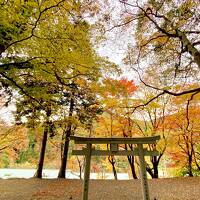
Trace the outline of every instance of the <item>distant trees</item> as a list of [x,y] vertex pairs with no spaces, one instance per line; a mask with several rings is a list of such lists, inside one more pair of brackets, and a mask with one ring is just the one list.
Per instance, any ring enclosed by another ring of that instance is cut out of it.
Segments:
[[167,127],[170,127],[172,131],[172,135],[174,139],[174,142],[176,146],[172,151],[171,155],[174,160],[174,164],[175,163],[180,167],[182,167],[182,173],[187,175],[190,176],[194,176],[194,174],[199,174],[195,172],[199,171],[199,161],[198,157],[199,153],[200,136],[199,127],[200,125],[198,119],[197,121],[199,114],[199,107],[196,101],[198,101],[198,95],[193,101],[191,104],[187,103],[186,108],[180,106],[184,102],[184,98],[180,98],[175,101],[175,105],[177,105],[178,107],[178,112],[177,112],[166,118],[167,123]]
[[164,154],[168,144],[168,138],[171,132],[170,128],[166,127],[165,120],[166,122],[166,117],[169,113],[169,111],[167,108],[169,104],[168,100],[161,97],[162,98],[159,98],[155,101],[151,103],[146,107],[142,109],[138,109],[134,116],[139,115],[141,118],[141,120],[134,120],[133,123],[135,124],[138,135],[144,136],[150,136],[159,135],[161,136],[161,140],[157,143],[152,145],[148,145],[149,150],[155,150],[159,151],[159,156],[154,156],[149,158],[151,159],[145,164],[147,164],[146,169],[152,178],[158,178],[159,176],[159,165],[162,158]]
[[0,162],[0,166],[3,167],[9,167],[9,164],[17,159],[19,159],[18,158],[20,151],[24,150],[25,151],[28,145],[27,136],[27,134],[28,130],[23,125],[15,126],[17,125],[9,126],[1,121],[0,128],[1,128],[0,135],[0,158],[1,156]]
[[[103,101],[104,114],[98,119],[97,127],[93,132],[99,135],[107,133],[106,135],[111,135],[111,137],[122,136],[126,137],[141,136],[146,136],[161,135],[161,140],[156,144],[148,146],[149,149],[159,151],[161,155],[152,157],[147,162],[147,171],[152,178],[159,178],[159,165],[162,160],[170,157],[176,154],[176,161],[183,164],[179,166],[184,166],[184,162],[188,173],[191,177],[193,171],[199,169],[199,149],[198,151],[199,143],[199,135],[197,130],[199,122],[194,123],[192,113],[199,108],[197,103],[198,101],[198,95],[194,95],[194,98],[187,101],[188,96],[185,95],[178,98],[173,98],[169,96],[161,96],[148,103],[148,106],[144,106],[154,94],[155,90],[139,86],[137,91],[135,86],[134,87],[133,94],[129,93],[122,93],[128,91],[125,88],[121,89],[116,83],[128,83],[128,80],[119,81],[110,79],[106,81],[110,84],[108,84],[107,90],[103,90],[106,97]],[[128,160],[131,167],[133,178],[137,178],[137,172],[136,168],[137,164],[137,159],[129,155]],[[112,166],[116,164],[117,161],[109,159]],[[134,146],[125,146],[126,149],[134,149]],[[177,115],[177,120],[174,119]],[[178,115],[180,111],[182,114]],[[180,146],[178,149],[176,145]],[[166,151],[168,154],[164,155]]]
[[[61,165],[58,177],[61,178],[65,178],[65,173],[67,162],[67,158],[69,146],[69,137],[73,134],[75,134],[75,131],[78,126],[82,125],[85,129],[92,124],[92,120],[94,120],[96,116],[97,115],[101,113],[101,109],[99,105],[98,101],[95,95],[95,92],[91,90],[90,85],[93,82],[88,82],[87,80],[83,79],[79,79],[71,85],[71,92],[67,95],[69,95],[69,98],[67,106],[68,106],[68,111],[65,112],[68,113],[67,120],[67,124],[64,130],[64,140],[62,146],[62,154]],[[65,106],[66,106],[65,101],[63,101],[64,105]]]

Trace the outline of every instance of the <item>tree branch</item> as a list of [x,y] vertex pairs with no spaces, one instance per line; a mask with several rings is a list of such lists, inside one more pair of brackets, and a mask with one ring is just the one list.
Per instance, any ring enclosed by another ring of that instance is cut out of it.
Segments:
[[40,101],[35,98],[29,94],[29,93],[25,91],[23,87],[18,84],[13,78],[8,77],[5,73],[1,72],[0,71],[0,75],[8,80],[16,87],[25,95],[36,102],[41,106],[43,107],[43,106],[40,102]]
[[[31,65],[30,61],[34,60],[35,59],[42,58],[40,57],[35,57],[31,58],[25,61],[19,62],[14,62],[2,64],[0,64],[0,68],[5,68],[3,69],[8,70],[10,66],[14,66],[18,69],[33,69],[33,65]],[[30,64],[30,66],[25,65],[27,64]]]
[[192,94],[190,98],[191,99],[188,99],[186,107],[186,121],[187,119],[186,131],[189,131],[190,120],[189,117],[189,109],[190,103],[193,99],[196,94],[198,94],[198,92],[196,92]]

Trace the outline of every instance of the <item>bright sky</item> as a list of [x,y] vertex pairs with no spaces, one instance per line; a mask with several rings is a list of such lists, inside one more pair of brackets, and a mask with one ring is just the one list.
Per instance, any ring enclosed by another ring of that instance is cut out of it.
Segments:
[[12,112],[16,110],[16,108],[14,104],[10,104],[8,107],[4,107],[0,109],[0,119],[1,119],[7,123],[9,124],[13,122],[14,122],[14,117],[12,113]]
[[103,14],[107,13],[111,16],[110,21],[111,22],[106,23],[106,28],[107,30],[105,36],[106,36],[106,40],[101,46],[98,50],[98,53],[102,56],[106,56],[110,59],[109,60],[119,65],[123,72],[122,77],[126,77],[129,79],[134,80],[137,84],[138,82],[137,80],[138,78],[134,70],[130,70],[130,66],[125,66],[123,62],[123,59],[127,50],[129,44],[134,45],[135,43],[133,34],[132,29],[133,31],[133,27],[127,27],[122,30],[120,26],[120,28],[113,28],[114,25],[122,24],[121,19],[121,14],[122,14],[124,10],[124,6],[118,1],[120,0],[107,0],[109,5],[103,4],[103,9],[107,11]]

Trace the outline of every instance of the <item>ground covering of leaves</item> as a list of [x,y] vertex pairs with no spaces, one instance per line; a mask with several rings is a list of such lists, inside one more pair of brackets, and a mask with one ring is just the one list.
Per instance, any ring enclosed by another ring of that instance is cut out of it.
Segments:
[[[33,178],[31,179],[12,179],[6,180],[0,179],[0,200],[67,200],[81,200],[82,186],[82,181],[78,180],[54,179],[49,180],[45,179],[41,180]],[[151,196],[151,200],[200,200],[200,194],[199,190],[200,186],[200,177],[191,178],[187,177],[188,178],[174,178],[153,180],[149,180],[149,184]],[[140,180],[119,181],[111,180],[91,180],[90,183],[89,200],[141,200],[142,198]]]

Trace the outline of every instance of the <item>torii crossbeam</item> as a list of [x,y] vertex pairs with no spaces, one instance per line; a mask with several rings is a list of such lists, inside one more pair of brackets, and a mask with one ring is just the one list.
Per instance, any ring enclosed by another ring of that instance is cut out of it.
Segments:
[[[158,151],[150,151],[143,147],[144,144],[155,144],[160,138],[160,136],[145,137],[125,138],[90,138],[71,136],[69,140],[73,140],[75,144],[85,144],[86,148],[81,149],[83,150],[73,150],[72,153],[74,155],[84,155],[86,159],[86,163],[84,177],[83,193],[82,200],[88,200],[88,192],[89,186],[90,170],[91,156],[106,156],[110,155],[123,156],[139,156],[140,166],[141,179],[143,195],[143,200],[150,200],[149,193],[148,183],[147,182],[146,165],[145,161],[144,156],[157,156],[159,155]],[[96,150],[92,148],[92,144],[103,144],[110,145],[110,150]],[[133,144],[137,146],[134,150],[119,150],[119,145],[121,144]]]

